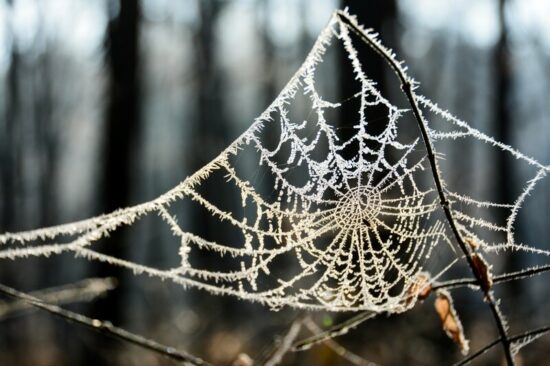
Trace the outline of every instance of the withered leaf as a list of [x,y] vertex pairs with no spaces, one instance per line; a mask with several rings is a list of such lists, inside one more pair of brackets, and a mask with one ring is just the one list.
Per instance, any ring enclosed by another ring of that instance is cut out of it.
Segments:
[[479,247],[479,243],[474,239],[470,237],[465,239],[464,238],[464,242],[468,245],[469,245],[472,250],[475,251]]
[[478,275],[481,281],[481,287],[484,292],[488,292],[491,288],[493,284],[491,269],[491,267],[483,257],[479,253],[475,253],[471,256],[474,267],[474,269]]
[[468,353],[469,349],[469,341],[465,338],[462,325],[455,309],[449,292],[442,290],[438,290],[435,302],[435,308],[441,320],[443,329],[446,333],[448,337],[452,339],[457,344],[464,355]]
[[407,306],[417,299],[422,300],[426,299],[430,295],[432,288],[430,281],[431,275],[427,272],[419,272],[415,277],[415,281],[411,284],[407,291],[406,302]]

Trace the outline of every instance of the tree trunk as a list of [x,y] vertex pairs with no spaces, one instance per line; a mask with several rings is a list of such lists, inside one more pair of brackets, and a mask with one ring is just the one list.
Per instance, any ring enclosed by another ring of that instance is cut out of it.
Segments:
[[[119,2],[119,12],[108,24],[106,40],[106,61],[110,77],[110,86],[107,104],[103,157],[104,161],[102,188],[102,203],[104,211],[108,212],[131,205],[132,174],[140,129],[140,101],[138,71],[138,43],[140,15],[138,0],[125,0]],[[93,311],[93,316],[111,321],[116,325],[122,325],[125,305],[125,295],[128,284],[126,280],[121,280],[117,291],[113,291],[109,296],[96,302]],[[124,228],[113,233],[109,239],[98,246],[103,253],[119,258],[127,258],[127,235]],[[109,364],[116,363],[116,358],[112,355],[117,351],[119,344],[103,337],[97,337],[97,348],[104,350],[96,354],[99,359],[87,358],[88,364]],[[95,271],[102,276],[112,276],[120,279],[127,274],[125,270],[108,264],[95,264]]]
[[[496,131],[496,139],[507,145],[512,145],[510,105],[512,82],[512,70],[510,62],[510,54],[508,38],[508,32],[505,15],[506,0],[499,0],[499,12],[498,16],[500,28],[499,38],[494,51],[493,60],[494,64],[495,106],[494,123]],[[512,157],[509,153],[499,152],[497,160],[497,173],[499,177],[498,182],[497,198],[498,202],[511,204],[514,200],[514,183],[517,176],[514,171]],[[521,252],[511,252],[506,254],[504,261],[504,266],[503,271],[507,272],[520,269],[521,261]],[[508,307],[514,310],[516,299],[520,292],[519,281],[512,281],[507,284],[506,288],[509,295]],[[507,217],[507,213],[503,213],[499,219],[504,226]]]
[[[344,0],[341,8],[348,7],[350,13],[356,15],[360,24],[364,25],[367,28],[372,28],[378,32],[388,29],[388,32],[384,32],[384,43],[391,46],[393,43],[391,29],[397,14],[397,7],[394,0],[382,1],[358,1]],[[370,49],[362,42],[356,42],[355,45],[360,53],[362,63],[368,78],[375,81],[378,89],[383,95],[388,96],[388,86],[386,82],[388,68],[382,58]],[[340,99],[346,99],[353,95],[359,91],[359,85],[352,72],[340,74]],[[344,125],[356,124],[359,117],[358,110],[355,105],[353,108],[341,108],[341,123]],[[346,52],[343,49],[340,60],[342,70],[349,69],[350,61]],[[349,129],[350,133],[354,133],[354,130]],[[347,138],[351,136],[344,136]]]

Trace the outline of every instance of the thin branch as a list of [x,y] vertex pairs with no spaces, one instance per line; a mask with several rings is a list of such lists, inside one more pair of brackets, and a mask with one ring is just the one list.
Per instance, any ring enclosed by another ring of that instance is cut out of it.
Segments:
[[[351,363],[358,366],[378,366],[375,363],[367,360],[350,351],[335,341],[331,338],[327,338],[322,340],[323,343],[341,357],[345,359]],[[304,321],[305,327],[309,329],[312,333],[316,335],[322,331],[317,324],[308,316]]]
[[[540,336],[550,332],[550,324],[539,328],[516,335],[509,337],[509,342],[515,342],[520,341],[527,338]],[[478,357],[487,352],[493,347],[501,341],[500,337],[493,341],[474,353],[460,361],[452,365],[455,366],[461,366],[465,365],[469,363]]]
[[[421,133],[427,152],[433,177],[438,193],[440,199],[440,203],[455,238],[461,250],[466,257],[469,266],[478,284],[482,283],[481,275],[475,268],[471,254],[467,246],[459,232],[451,211],[449,202],[444,191],[442,181],[435,156],[433,147],[427,131],[427,125],[422,115],[414,94],[412,81],[406,74],[404,70],[394,58],[391,53],[368,35],[350,19],[344,12],[337,12],[338,15],[342,21],[348,27],[371,48],[385,60],[394,71],[401,83],[401,87],[407,98],[411,107]],[[490,289],[483,291],[484,298],[487,302],[493,315],[500,336],[500,341],[503,347],[506,360],[509,366],[515,365],[505,327],[505,322],[500,312]]]
[[531,268],[524,270],[508,273],[503,274],[498,276],[495,276],[493,280],[495,282],[505,282],[524,278],[550,271],[550,265],[542,265],[544,266],[539,266]]
[[500,343],[501,339],[499,338],[498,338],[481,349],[472,354],[466,358],[457,363],[453,364],[453,366],[458,366],[465,365],[469,363],[478,357],[489,351],[492,347],[499,343]]
[[[116,280],[111,277],[106,278],[91,278],[66,285],[45,289],[30,293],[30,295],[38,298],[47,303],[59,305],[78,302],[84,302],[91,301],[100,296],[103,296],[107,292],[116,288]],[[34,308],[27,301],[21,300],[16,300],[9,302],[0,302],[0,321],[8,317],[14,313]]]
[[322,332],[317,332],[314,336],[295,342],[292,346],[293,351],[303,351],[308,349],[317,344],[322,343],[328,340],[347,333],[352,329],[364,322],[375,317],[379,313],[369,312],[363,312],[341,323],[339,323]]
[[547,326],[540,327],[514,336],[510,337],[510,341],[514,342],[519,341],[525,338],[539,336],[543,335],[547,333],[550,333],[550,325],[545,325]]
[[303,325],[303,319],[299,318],[292,323],[286,335],[280,341],[277,347],[264,364],[262,365],[267,366],[273,366],[277,365],[281,363],[283,358],[290,350]]
[[[476,279],[472,278],[460,278],[462,279],[458,279],[450,280],[434,284],[432,287],[432,291],[435,291],[441,289],[451,289],[469,286],[474,286],[479,287],[479,285]],[[494,278],[493,281],[495,285],[497,282]]]
[[[548,272],[550,272],[550,265],[544,265],[542,266],[538,266],[531,268],[514,272],[506,273],[493,277],[493,283],[495,284],[507,282],[521,279]],[[468,286],[478,286],[476,279],[470,278],[464,278],[460,279],[451,280],[435,284],[432,288],[432,290],[443,289],[443,288],[448,289],[461,287]]]
[[108,335],[112,337],[158,353],[173,360],[187,364],[201,366],[211,365],[201,359],[187,353],[146,338],[115,326],[108,322],[90,318],[82,315],[45,302],[34,296],[21,292],[0,283],[0,293],[19,300],[24,301],[37,308],[48,312],[64,319],[68,321],[83,325],[95,331]]

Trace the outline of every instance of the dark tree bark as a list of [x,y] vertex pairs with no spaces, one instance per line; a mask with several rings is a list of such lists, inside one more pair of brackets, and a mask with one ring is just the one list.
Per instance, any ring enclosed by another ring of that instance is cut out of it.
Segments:
[[[11,29],[13,40],[11,47],[10,61],[7,75],[6,96],[4,101],[5,105],[5,109],[3,121],[0,132],[0,148],[2,160],[0,167],[2,183],[2,219],[1,224],[3,230],[15,230],[17,214],[16,206],[16,182],[19,175],[19,170],[17,164],[18,151],[20,150],[15,142],[15,136],[17,132],[20,100],[19,79],[18,80],[21,57],[16,47],[14,29],[12,25]],[[7,4],[10,8],[14,6],[14,0],[7,0]]]
[[262,89],[263,106],[268,107],[277,94],[274,81],[276,80],[275,65],[276,56],[275,47],[267,26],[270,16],[269,3],[267,0],[263,0],[259,6],[261,10],[261,16],[258,20],[258,28],[260,28],[260,34],[262,49],[262,53],[263,57],[262,61],[265,75],[269,75],[269,77],[265,77]]
[[[356,15],[360,23],[367,28],[371,28],[384,35],[383,43],[391,47],[394,45],[392,30],[397,14],[397,8],[395,0],[379,0],[361,1],[343,0],[341,8],[348,7],[351,14]],[[387,97],[389,92],[387,82],[387,66],[382,59],[371,50],[362,42],[355,42],[361,56],[361,61],[367,73],[367,77],[376,82],[379,90]],[[340,98],[345,100],[359,91],[359,85],[355,77],[351,72],[340,74]],[[358,110],[355,105],[353,108],[341,108],[341,124],[350,126],[349,125],[358,121]],[[350,61],[346,52],[342,50],[340,59],[341,65],[340,69],[343,70],[349,69]],[[355,132],[350,129],[350,133]]]
[[[197,95],[196,114],[196,121],[192,130],[193,136],[191,147],[192,154],[187,154],[191,158],[190,165],[193,171],[202,167],[218,154],[220,149],[224,147],[223,140],[228,137],[227,130],[228,123],[226,115],[223,111],[223,86],[219,69],[215,61],[215,28],[216,22],[222,10],[223,4],[215,0],[200,1],[199,22],[195,36],[195,53],[194,68],[197,79],[196,88]],[[212,227],[209,214],[201,210],[193,215],[193,227],[203,235],[211,235],[216,231],[216,227]],[[204,183],[205,191],[220,194],[220,189],[208,181]]]
[[[384,36],[383,43],[391,47],[394,47],[392,28],[395,22],[397,14],[397,6],[395,0],[370,0],[362,1],[342,0],[342,8],[348,7],[350,13],[356,15],[360,23],[367,28],[371,28],[380,33]],[[365,52],[362,56],[361,60],[368,73],[368,77],[378,83],[379,88],[383,92],[386,87],[385,83],[387,67],[381,57],[371,52]],[[345,92],[347,86],[356,84],[357,81],[342,79],[342,86]],[[346,65],[350,61],[345,54],[343,60]],[[352,83],[347,81],[355,81]]]
[[41,159],[40,170],[40,213],[39,226],[49,226],[57,223],[56,217],[58,212],[55,196],[57,162],[59,142],[56,138],[60,131],[57,131],[55,121],[52,120],[52,111],[54,107],[54,102],[51,87],[54,76],[51,72],[51,55],[49,50],[46,50],[39,60],[37,67],[39,68],[38,85],[40,92],[34,101],[36,130],[38,143],[36,147],[40,154]]
[[[140,102],[138,68],[138,52],[140,13],[138,0],[125,0],[119,2],[119,12],[108,24],[106,40],[106,63],[110,74],[109,97],[107,104],[103,157],[104,161],[102,188],[102,199],[103,211],[108,212],[131,205],[132,174],[140,129]],[[101,319],[106,319],[117,325],[123,323],[126,281],[121,281],[119,289],[94,305],[93,315]],[[127,233],[122,229],[113,233],[100,249],[104,253],[120,258],[127,258]],[[104,264],[96,264],[95,270],[103,276],[123,277],[128,274],[123,269]],[[112,364],[117,360],[107,351],[98,359],[90,358],[86,361],[90,364]],[[106,350],[116,351],[117,344],[111,340],[97,339],[97,347]]]
[[2,182],[2,230],[15,230],[16,207],[15,200],[16,193],[15,189],[16,157],[14,136],[16,127],[16,121],[18,113],[19,99],[18,68],[19,70],[20,56],[13,46],[11,54],[10,63],[7,75],[7,89],[5,101],[5,110],[1,132],[1,141],[0,145],[2,160],[0,165]]
[[138,39],[139,15],[138,0],[125,0],[120,2],[120,12],[109,24],[108,28],[107,51],[107,61],[111,78],[110,93],[107,110],[106,123],[105,150],[104,193],[103,197],[106,211],[111,211],[125,206],[129,203],[130,179],[132,168],[132,156],[135,151],[135,143],[139,130],[139,91],[137,70],[138,64]]
[[[494,69],[494,93],[495,97],[494,114],[494,122],[497,140],[509,145],[513,145],[511,126],[512,126],[510,105],[512,96],[512,80],[513,72],[511,62],[508,35],[508,29],[505,16],[506,0],[499,0],[499,12],[498,16],[500,32],[498,41],[495,48],[493,57]],[[509,154],[500,152],[497,156],[497,166],[498,182],[497,189],[498,201],[504,203],[513,203],[514,199],[515,185],[514,183],[517,177],[513,167],[513,159]],[[504,271],[506,272],[520,269],[521,261],[521,252],[510,252],[505,256]],[[511,281],[506,287],[509,294],[509,300],[507,306],[514,310],[516,300],[521,291],[519,281]],[[506,212],[499,218],[503,225],[507,217]]]
[[[192,160],[189,165],[193,171],[199,169],[215,157],[226,144],[229,123],[227,115],[224,111],[224,86],[220,70],[216,62],[216,23],[223,10],[225,3],[215,0],[204,0],[199,3],[199,19],[196,30],[194,48],[195,52],[194,67],[196,78],[196,91],[197,95],[196,108],[196,118],[193,127],[190,132],[193,136],[191,147],[191,154],[187,154]],[[192,206],[191,225],[194,231],[204,237],[219,241],[223,238],[227,240],[228,234],[220,231],[219,227],[208,212],[197,206]],[[201,191],[205,196],[214,195],[218,197],[224,197],[224,204],[232,201],[232,197],[223,192],[226,188],[207,179],[201,186]],[[220,299],[223,307],[219,308],[219,302],[215,305],[218,309],[200,305],[204,316],[213,311],[229,310],[226,306],[227,299]],[[206,266],[224,266],[218,260],[204,255],[199,260]],[[200,297],[192,301],[204,301],[204,298]],[[229,314],[227,319],[232,319]]]
[[[0,232],[15,230],[17,224],[16,220],[17,216],[16,206],[16,178],[19,173],[16,150],[17,146],[15,138],[17,127],[17,121],[19,113],[19,80],[20,56],[13,42],[11,49],[10,61],[6,77],[6,91],[4,99],[4,114],[0,122],[0,177],[1,181],[0,194],[1,217],[0,226]],[[1,343],[10,349],[13,349],[16,359],[20,346],[21,340],[24,336],[18,334],[13,326],[1,332]],[[9,278],[14,284],[13,266],[8,263],[4,263],[0,268],[0,274],[4,280]],[[8,0],[7,5],[11,7],[13,4],[13,0]],[[13,27],[9,30],[13,33]]]
[[[511,69],[509,53],[508,34],[504,13],[506,4],[506,0],[499,0],[499,17],[500,33],[498,41],[496,45],[493,58],[495,87],[494,91],[495,99],[495,111],[494,120],[496,131],[496,139],[506,144],[511,144],[511,139],[510,132],[511,124],[509,107],[511,86]],[[511,203],[512,199],[512,188],[511,163],[508,154],[498,154],[498,173],[500,177],[498,188],[498,199],[502,202]]]
[[223,82],[215,60],[216,37],[215,33],[217,20],[223,9],[224,3],[214,0],[205,0],[200,2],[199,9],[199,22],[195,36],[195,57],[194,66],[197,79],[197,119],[195,129],[196,133],[193,140],[195,142],[191,147],[194,153],[192,164],[193,168],[200,168],[216,156],[223,140],[227,135],[227,128],[228,124],[224,117],[227,115],[223,113]]

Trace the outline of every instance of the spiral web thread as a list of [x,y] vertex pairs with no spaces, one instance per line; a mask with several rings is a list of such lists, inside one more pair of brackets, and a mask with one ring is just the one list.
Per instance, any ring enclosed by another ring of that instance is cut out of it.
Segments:
[[[439,200],[432,183],[427,185],[422,183],[428,163],[420,137],[406,141],[401,135],[402,115],[409,112],[398,108],[380,94],[362,66],[349,28],[338,16],[344,17],[395,59],[394,54],[380,43],[373,32],[363,29],[347,11],[337,11],[319,36],[305,61],[274,101],[250,127],[215,159],[171,190],[148,202],[82,221],[30,231],[0,235],[0,257],[13,259],[30,256],[46,256],[68,252],[91,260],[105,262],[190,287],[200,288],[219,295],[230,295],[264,304],[276,309],[285,306],[336,311],[402,312],[413,306],[416,298],[409,293],[421,277],[435,248],[443,244],[453,248],[451,230],[442,218]],[[549,251],[514,242],[513,229],[518,211],[535,186],[546,174],[549,168],[471,127],[415,92],[415,96],[425,112],[439,117],[446,127],[440,131],[429,121],[429,136],[435,142],[470,137],[501,149],[535,168],[536,172],[514,203],[506,204],[481,201],[445,188],[462,235],[477,242],[486,251],[519,250],[548,255]],[[180,244],[180,265],[169,269],[154,268],[94,251],[93,244],[123,226],[130,226],[146,215],[160,216]],[[347,53],[360,89],[355,96],[360,102],[354,135],[344,140],[326,115],[345,106],[325,100],[317,89],[315,72],[330,44],[339,41]],[[187,199],[205,209],[212,218],[230,225],[241,233],[239,242],[221,243],[206,239],[183,229],[171,209],[174,203]],[[240,192],[243,207],[256,213],[251,217],[242,217],[215,204],[200,193],[200,188],[215,175],[221,175]],[[235,162],[246,149],[255,153],[257,167],[263,167],[273,177],[275,197],[263,194],[237,170]],[[299,94],[309,99],[315,117],[313,121],[292,121],[289,111]],[[229,270],[203,268],[193,262],[206,251],[238,265]],[[379,133],[370,132],[367,109],[380,106],[388,111],[387,123]],[[507,212],[506,223],[499,224],[469,214],[468,207],[484,210],[503,210]],[[273,148],[267,147],[262,136],[263,129],[278,124],[279,135]],[[293,257],[297,263],[293,271],[279,274],[277,258]],[[302,184],[293,183],[290,177],[293,167],[302,167],[308,179]],[[433,282],[462,257],[455,253],[453,258],[430,277]],[[491,241],[492,233],[505,233],[505,242]],[[350,158],[344,152],[354,145],[357,152]]]

